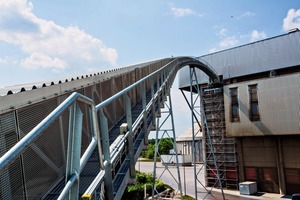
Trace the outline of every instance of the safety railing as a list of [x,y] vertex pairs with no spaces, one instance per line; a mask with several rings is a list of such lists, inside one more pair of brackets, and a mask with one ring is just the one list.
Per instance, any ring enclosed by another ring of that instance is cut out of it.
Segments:
[[[154,112],[151,114],[155,116],[155,102],[159,104],[159,95],[161,95],[171,80],[170,79],[177,71],[177,61],[173,61],[167,65],[143,78],[111,97],[96,106],[96,110],[100,112],[99,118],[100,122],[103,149],[104,155],[105,171],[108,173],[99,172],[97,176],[89,187],[82,196],[82,199],[92,199],[95,195],[96,191],[104,180],[104,189],[108,199],[116,198],[116,193],[113,189],[113,178],[111,175],[112,165],[118,157],[118,155],[126,144],[127,146],[130,163],[130,175],[132,178],[135,174],[135,167],[136,157],[133,151],[133,144],[138,136],[134,136],[140,128],[144,129],[144,133],[148,132],[147,119],[148,112]],[[125,103],[127,131],[124,135],[120,135],[111,146],[107,145],[109,138],[107,124],[107,119],[102,109],[112,101],[123,96],[124,103]],[[127,93],[137,87],[141,87],[142,105],[143,109],[135,122],[131,122],[131,100]],[[151,99],[147,106],[145,84],[148,79],[151,83]],[[147,134],[145,134],[144,140],[147,140]],[[155,84],[157,88],[153,88]],[[123,194],[123,191],[119,192]]]
[[[79,175],[93,151],[98,144],[99,155],[102,155],[102,150],[100,140],[100,134],[98,126],[96,109],[95,108],[94,102],[90,99],[78,93],[73,93],[62,103],[54,110],[31,131],[25,136],[14,146],[8,151],[0,158],[0,173],[4,170],[32,143],[40,137],[43,132],[68,109],[70,109],[69,113],[70,115],[69,122],[68,145],[67,157],[66,174],[66,187],[62,192],[59,198],[64,199],[71,189],[70,199],[74,198],[77,194],[78,197],[78,183]],[[77,101],[81,102],[89,106],[89,113],[91,117],[90,127],[91,126],[92,139],[90,143],[81,158],[80,156],[81,144],[82,119],[82,114],[78,105]],[[100,160],[100,165],[102,169],[104,169],[104,165],[102,160]]]

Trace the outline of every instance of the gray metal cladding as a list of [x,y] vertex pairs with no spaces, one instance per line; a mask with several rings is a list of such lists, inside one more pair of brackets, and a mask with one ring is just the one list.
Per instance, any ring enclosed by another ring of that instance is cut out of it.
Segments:
[[[226,79],[252,74],[284,68],[294,66],[300,65],[300,31],[290,33],[275,37],[259,41],[245,45],[222,51],[202,56],[199,58],[207,62],[216,70],[219,75],[223,75],[223,79]],[[185,69],[180,72],[179,87],[184,87],[189,85],[188,70]],[[201,82],[208,82],[208,78],[204,73],[199,71],[198,74]]]
[[[224,86],[224,102],[225,108],[226,130],[227,136],[233,137],[242,136],[252,136],[275,135],[291,135],[300,134],[300,105],[299,101],[300,97],[300,74],[286,75],[272,78],[268,78],[237,83]],[[258,121],[251,121],[250,115],[249,86],[254,84],[257,84],[258,103],[258,107],[260,118]],[[230,88],[238,88],[240,122],[231,122],[230,117]]]

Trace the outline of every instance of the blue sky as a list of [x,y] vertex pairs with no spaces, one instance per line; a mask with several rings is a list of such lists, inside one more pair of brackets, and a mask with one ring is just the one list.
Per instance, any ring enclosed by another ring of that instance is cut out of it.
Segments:
[[138,0],[125,1],[115,0],[110,1],[96,0],[77,1],[73,0],[65,1],[51,0],[0,0],[0,59],[1,75],[0,86],[23,83],[100,71],[105,69],[124,66],[136,63],[165,57],[186,55],[191,56],[197,56],[243,44],[253,41],[286,33],[291,28],[300,26],[300,0],[228,0],[224,1],[218,0],[188,0],[184,1]]
[[31,82],[53,79],[68,76],[75,76],[128,65],[150,60],[173,56],[198,56],[285,33],[291,28],[300,27],[300,0],[180,0],[165,1],[159,0],[133,0],[129,1],[113,0],[88,0],[82,1],[70,0],[66,1],[56,0],[0,0],[0,64],[1,72],[0,87]]

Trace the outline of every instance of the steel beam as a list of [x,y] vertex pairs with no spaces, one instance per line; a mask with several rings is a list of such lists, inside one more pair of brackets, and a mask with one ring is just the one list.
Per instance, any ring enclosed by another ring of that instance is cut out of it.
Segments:
[[[102,110],[100,110],[99,115],[101,132],[102,140],[103,153],[105,165],[104,183],[105,193],[105,198],[109,200],[113,200],[114,196],[113,195],[112,174],[111,160],[110,153],[110,147],[108,129],[108,123],[107,119]],[[101,157],[98,159],[102,159]]]
[[128,129],[129,134],[128,135],[128,146],[130,162],[130,174],[133,179],[135,176],[135,166],[134,155],[133,140],[132,123],[131,106],[131,101],[128,95],[126,93],[124,96],[125,101],[126,117]]
[[69,179],[76,174],[74,182],[68,194],[68,199],[72,200],[73,199],[78,199],[79,187],[79,181],[80,163],[81,147],[82,125],[83,119],[83,115],[77,103],[74,103],[70,108],[69,126],[68,141],[67,153],[66,174],[66,183],[68,183]]

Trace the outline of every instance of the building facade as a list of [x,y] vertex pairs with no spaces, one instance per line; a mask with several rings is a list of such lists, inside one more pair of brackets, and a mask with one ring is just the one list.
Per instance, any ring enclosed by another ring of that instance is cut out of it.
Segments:
[[[193,140],[192,127],[185,132],[177,137],[176,138],[176,146],[177,152],[178,152],[182,155],[192,155],[193,153]],[[203,161],[203,150],[202,137],[202,133],[199,129],[199,127],[200,126],[196,125],[194,127],[194,132],[196,132],[197,133],[195,137],[196,155],[196,163],[202,163]]]
[[[202,56],[200,58],[210,64],[222,78],[224,83],[221,87],[216,88],[208,84],[209,80],[200,70],[197,75],[202,87],[202,102],[211,135],[215,138],[216,153],[221,154],[217,163],[220,163],[221,175],[225,187],[238,189],[238,183],[245,181],[257,181],[258,191],[285,194],[300,193],[300,30],[295,30],[286,34],[215,53]],[[183,69],[180,73],[179,88],[188,90],[189,82],[189,76],[188,71]],[[209,98],[215,97],[218,92],[223,106],[216,108],[216,102],[208,106]],[[207,186],[214,177],[207,170]],[[215,123],[218,118],[219,124]]]

